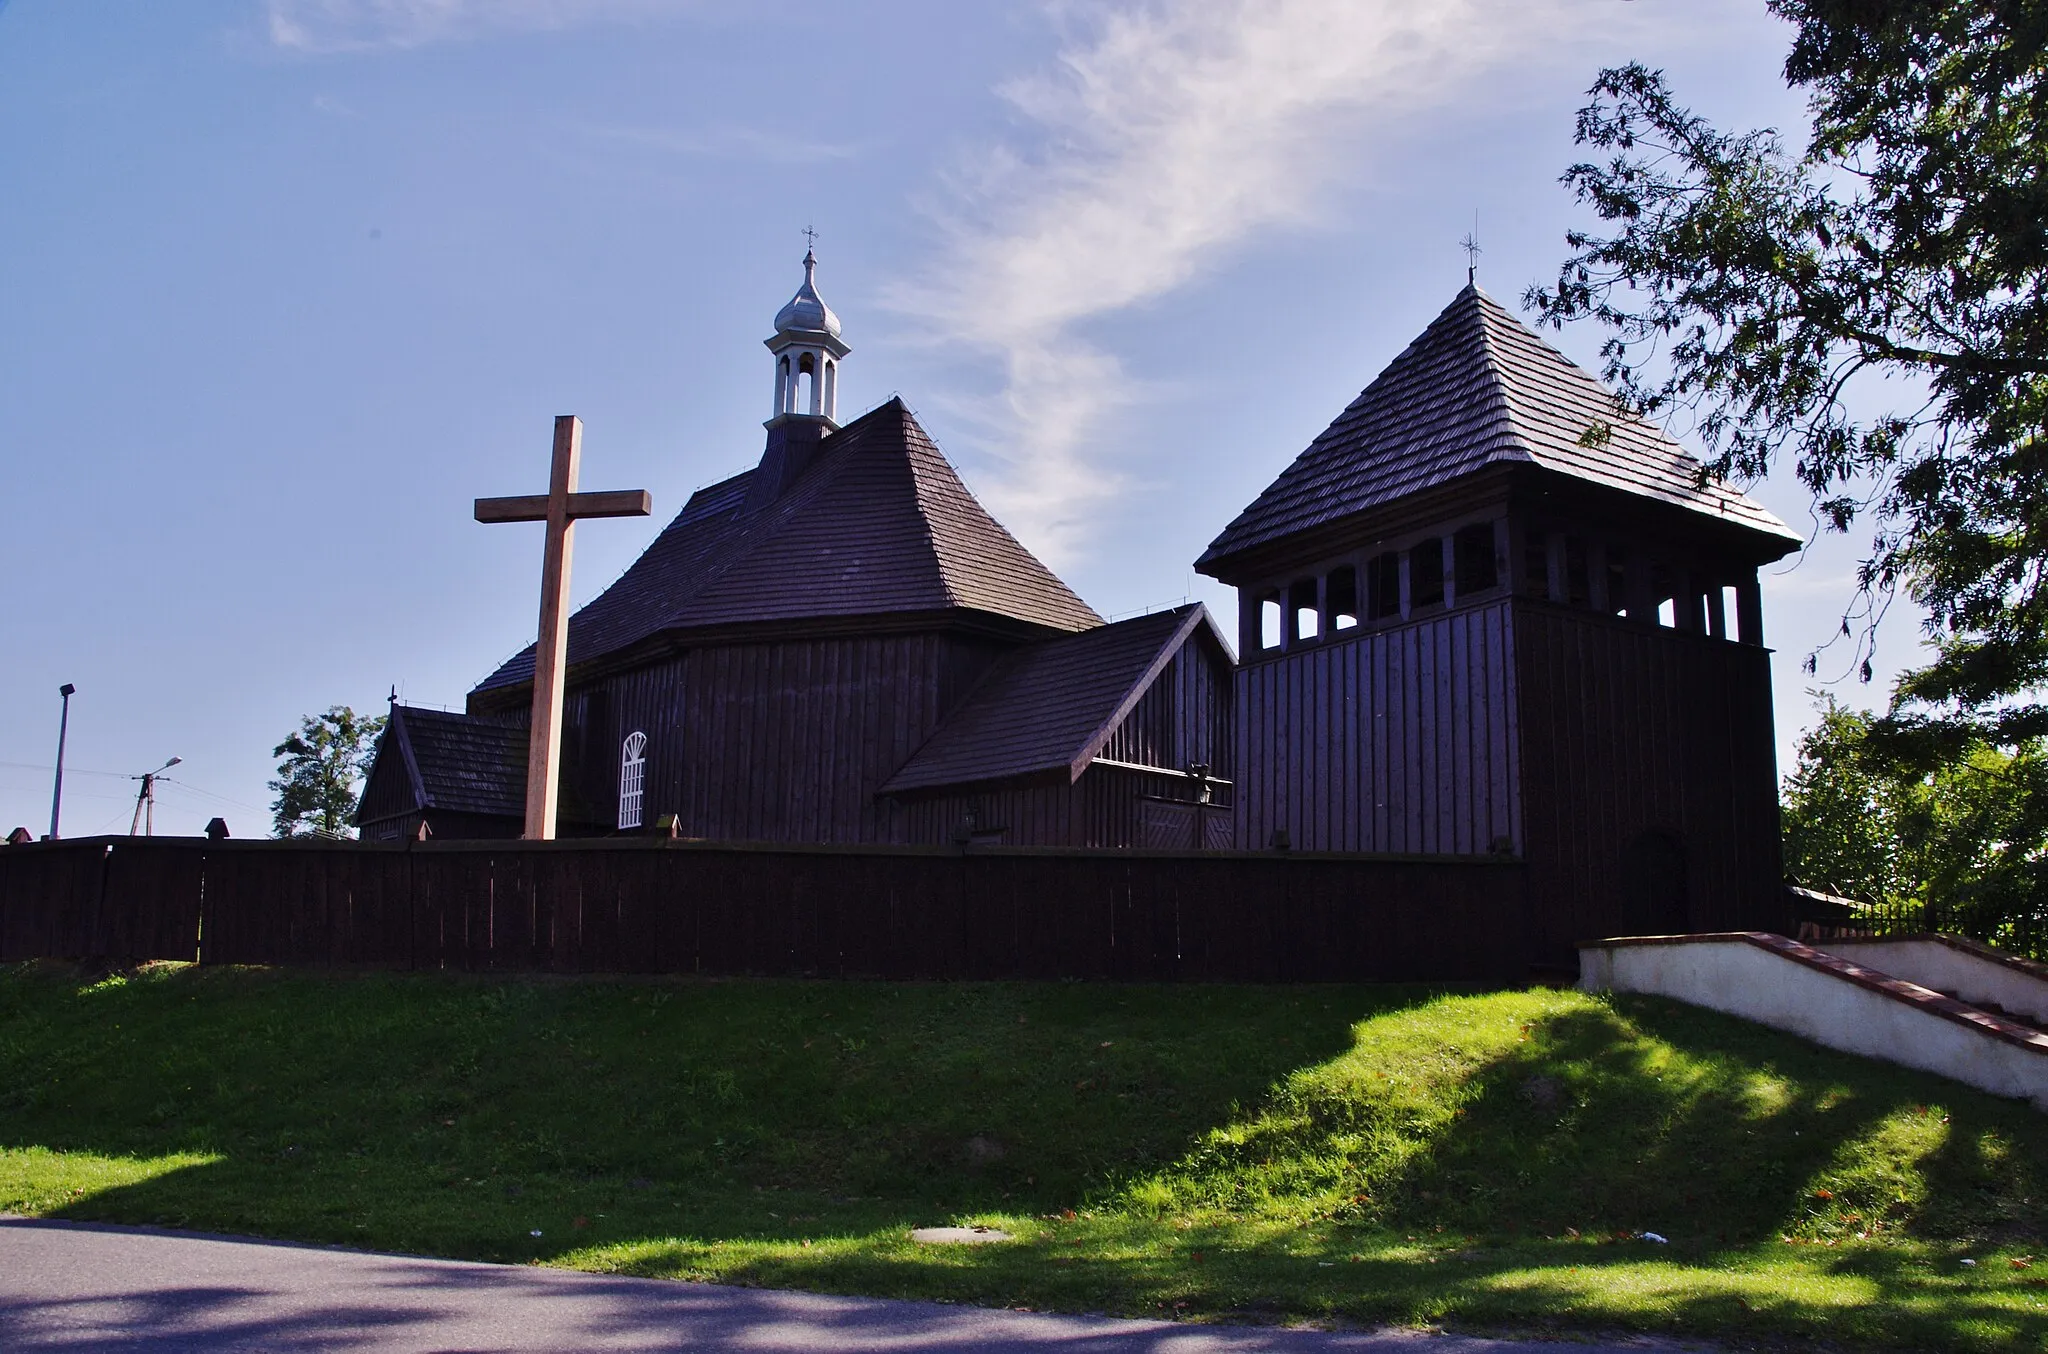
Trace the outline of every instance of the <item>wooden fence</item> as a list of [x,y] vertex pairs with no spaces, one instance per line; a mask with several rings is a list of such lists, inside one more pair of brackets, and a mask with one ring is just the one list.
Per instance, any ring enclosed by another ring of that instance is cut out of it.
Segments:
[[976,849],[754,847],[656,841],[426,843],[412,846],[105,838],[0,848],[0,960],[52,958],[113,962],[171,959],[217,964],[360,965],[419,969],[968,978],[1252,981],[1427,980],[1520,981],[1526,974],[1523,868],[1490,859]]

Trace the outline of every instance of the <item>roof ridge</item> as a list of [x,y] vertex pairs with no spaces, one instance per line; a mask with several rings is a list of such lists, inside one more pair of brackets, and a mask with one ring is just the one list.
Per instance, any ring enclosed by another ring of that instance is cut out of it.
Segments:
[[957,606],[981,610],[981,604],[964,587],[968,570],[978,563],[994,561],[960,553],[959,544],[941,535],[949,524],[943,517],[964,509],[979,517],[978,530],[987,531],[1034,567],[1099,627],[1103,619],[988,509],[967,485],[963,476],[906,406],[902,411],[909,434],[904,441],[926,541],[930,544],[946,596]]
[[[1509,326],[1510,333],[1534,343],[1545,355],[1553,359],[1566,375],[1596,387],[1613,406],[1617,418],[1629,417],[1615,394],[1589,372],[1580,367],[1536,330],[1490,297],[1483,297],[1492,309],[1482,304],[1481,313],[1486,319]],[[1498,363],[1498,355],[1494,353],[1495,338],[1492,325],[1486,325],[1486,336],[1490,359]],[[1512,393],[1513,385],[1503,377],[1504,393]],[[1682,447],[1677,447],[1681,454],[1687,454]],[[1514,412],[1510,403],[1511,418]]]
[[[1516,336],[1535,345],[1543,354],[1554,360],[1565,377],[1597,390],[1609,406],[1615,423],[1666,443],[1681,461],[1695,470],[1695,494],[1741,499],[1747,496],[1713,473],[1705,461],[1694,454],[1661,426],[1627,407],[1621,396],[1591,372],[1580,366],[1536,329],[1487,296],[1487,301]],[[1725,514],[1727,503],[1721,502],[1716,505]]]
[[392,708],[391,731],[399,746],[402,767],[406,773],[416,801],[423,808],[432,806],[432,800],[426,790],[415,752],[411,745],[409,722],[405,716],[405,708],[394,702]]
[[[851,457],[838,454],[850,444],[827,445],[780,495],[749,513],[743,501],[732,511],[732,534],[728,539],[729,548],[708,561],[692,586],[674,595],[664,609],[672,618],[689,602],[709,592],[743,562],[747,562],[775,540],[801,508],[812,501],[843,472]],[[824,440],[829,444],[845,433],[844,428]],[[758,474],[758,466],[746,474]]]
[[[900,397],[893,397],[821,439],[820,451],[781,494],[749,513],[742,498],[727,519],[733,523],[728,549],[709,559],[691,586],[673,595],[664,610],[671,619],[689,603],[707,594],[736,569],[773,543],[794,516],[841,476],[853,457],[841,454],[868,430],[865,426],[892,407],[902,408]],[[760,473],[758,465],[718,483],[722,485]]]
[[1470,282],[1457,300],[1462,300],[1469,292],[1477,319],[1479,349],[1489,380],[1490,392],[1489,399],[1495,406],[1495,412],[1519,459],[1533,462],[1537,459],[1534,448],[1517,421],[1512,381],[1497,350],[1493,326],[1494,310],[1511,321],[1515,318],[1475,284]]
[[[935,564],[941,593],[951,606],[966,607],[967,599],[956,584],[952,570],[947,567],[946,550],[937,532],[925,470],[905,435],[906,462],[910,477],[913,496],[919,509],[917,516],[922,536]],[[929,442],[931,438],[898,395],[889,401],[901,409],[906,428],[913,428]],[[938,459],[951,468],[942,453]],[[956,481],[959,477],[956,467],[953,472]]]

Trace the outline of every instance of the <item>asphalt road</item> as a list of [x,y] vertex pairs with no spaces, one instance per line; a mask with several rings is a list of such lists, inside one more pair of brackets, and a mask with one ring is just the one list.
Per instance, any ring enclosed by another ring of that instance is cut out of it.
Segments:
[[[160,1230],[0,1218],[0,1349],[126,1351],[392,1351],[396,1352],[745,1350],[750,1354],[826,1351],[1062,1351],[1066,1354],[1322,1354],[1529,1354],[1530,1344],[1402,1332],[1320,1332],[1049,1315],[891,1300],[852,1298],[415,1258]],[[1562,1354],[1616,1354],[1682,1346],[1648,1343],[1548,1345]]]

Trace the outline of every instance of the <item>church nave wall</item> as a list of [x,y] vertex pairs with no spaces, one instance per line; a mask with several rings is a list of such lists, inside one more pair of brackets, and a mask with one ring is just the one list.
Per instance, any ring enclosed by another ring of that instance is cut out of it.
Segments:
[[931,632],[707,646],[572,691],[570,724],[591,727],[581,757],[565,767],[565,781],[610,788],[600,801],[602,815],[615,814],[621,747],[629,732],[646,733],[643,823],[650,827],[670,813],[678,816],[680,836],[705,839],[819,842],[908,842],[910,828],[900,807],[873,798],[880,785],[924,742],[1001,649],[987,641]]

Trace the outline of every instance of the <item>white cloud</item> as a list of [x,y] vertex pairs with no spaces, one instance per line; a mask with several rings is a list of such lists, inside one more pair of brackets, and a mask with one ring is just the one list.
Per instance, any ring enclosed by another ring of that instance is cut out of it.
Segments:
[[1134,390],[1116,358],[1076,336],[1081,323],[1163,296],[1194,279],[1259,231],[1311,221],[1338,171],[1359,172],[1367,133],[1470,97],[1480,77],[1538,54],[1572,57],[1573,36],[1634,22],[1633,7],[1577,0],[1206,0],[1202,3],[1073,4],[1052,0],[1048,8],[1068,34],[1054,67],[999,91],[1025,119],[1025,143],[976,148],[970,171],[949,182],[936,263],[925,275],[890,298],[936,337],[979,349],[1000,366],[1004,388],[987,431],[1003,470],[988,492],[993,504],[1049,558],[1070,558],[1085,539],[1092,511],[1121,483],[1117,471],[1091,444],[1091,434]]
[[695,8],[691,0],[266,0],[269,38],[277,47],[308,52],[348,51],[381,48],[406,48],[500,32],[547,31],[596,22],[657,18]]

